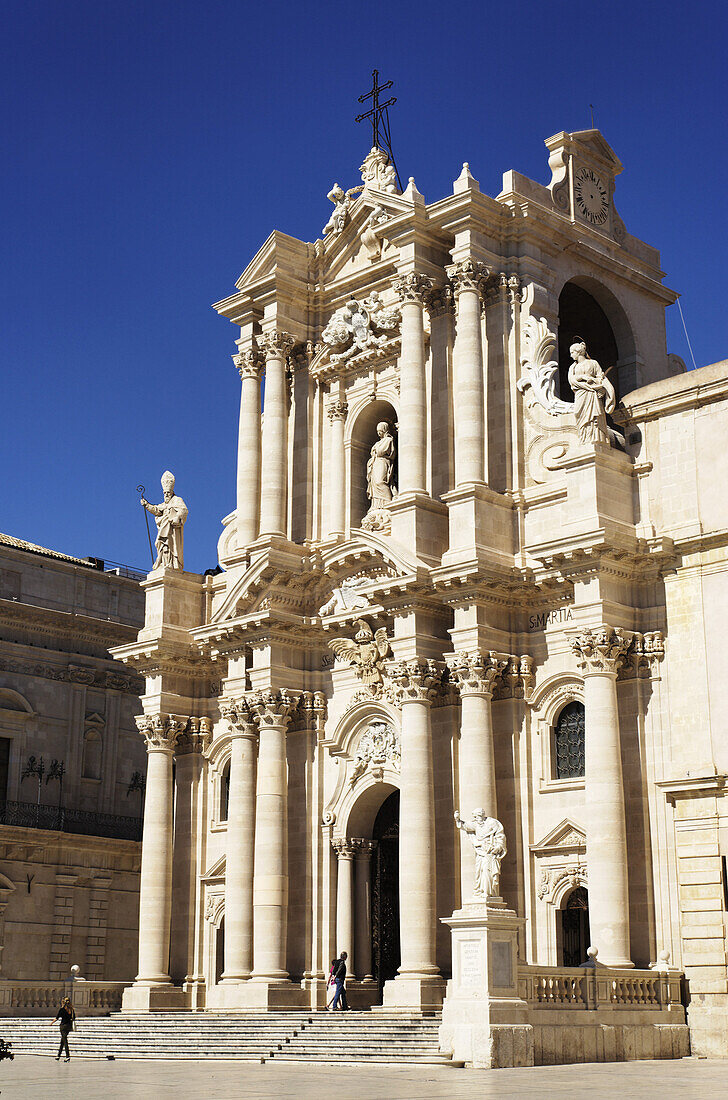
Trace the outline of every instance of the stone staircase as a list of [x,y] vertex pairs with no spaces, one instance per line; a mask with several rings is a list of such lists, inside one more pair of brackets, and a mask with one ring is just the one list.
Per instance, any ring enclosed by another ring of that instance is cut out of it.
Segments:
[[[451,1064],[450,1059],[438,1053],[440,1014],[422,1015],[363,1011],[337,1014],[329,1012],[195,1013],[112,1014],[106,1017],[81,1017],[69,1040],[72,1057],[130,1059],[200,1059],[213,1058],[265,1062],[272,1059],[331,1061]],[[59,1029],[48,1025],[48,1018],[3,1017],[0,1021],[0,1038],[12,1043],[13,1053],[54,1057],[59,1047]]]

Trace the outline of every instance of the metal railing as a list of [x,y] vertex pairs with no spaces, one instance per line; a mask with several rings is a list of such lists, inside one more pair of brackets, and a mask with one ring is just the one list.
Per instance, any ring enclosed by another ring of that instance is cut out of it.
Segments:
[[140,818],[130,817],[8,800],[4,803],[0,803],[0,824],[91,836],[140,841],[142,836],[142,822]]

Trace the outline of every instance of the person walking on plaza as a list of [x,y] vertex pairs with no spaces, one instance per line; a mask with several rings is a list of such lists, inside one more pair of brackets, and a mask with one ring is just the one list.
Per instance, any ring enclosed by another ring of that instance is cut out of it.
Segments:
[[70,1053],[68,1043],[68,1034],[73,1029],[76,1016],[69,997],[65,997],[62,1002],[56,1017],[49,1022],[52,1026],[56,1021],[60,1021],[60,1030],[61,1040],[56,1060],[60,1060],[62,1053],[65,1047],[65,1061],[70,1062]]
[[335,992],[332,1004],[332,1010],[333,1012],[339,1004],[341,1010],[347,1011],[349,1008],[345,989],[346,967],[346,960],[348,956],[346,951],[342,951],[338,959],[334,961],[331,972],[333,980],[335,984]]

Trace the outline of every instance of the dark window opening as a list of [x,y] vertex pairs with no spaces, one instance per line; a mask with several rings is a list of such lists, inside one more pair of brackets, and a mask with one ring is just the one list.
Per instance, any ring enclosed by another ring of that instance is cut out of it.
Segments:
[[559,328],[558,337],[559,385],[561,398],[569,402],[573,400],[573,392],[568,381],[568,371],[572,360],[568,350],[578,337],[585,341],[589,358],[596,360],[605,372],[609,371],[608,377],[616,392],[617,402],[620,398],[617,365],[619,353],[615,337],[610,322],[598,302],[586,291],[574,283],[566,283],[559,298]]
[[582,702],[574,701],[569,703],[561,710],[556,723],[554,738],[555,768],[555,779],[563,779],[581,777],[585,776],[585,711]]

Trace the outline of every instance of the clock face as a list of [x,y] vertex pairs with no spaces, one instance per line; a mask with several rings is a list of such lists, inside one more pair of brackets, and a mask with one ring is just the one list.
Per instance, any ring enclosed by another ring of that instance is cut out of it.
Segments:
[[579,211],[588,221],[595,225],[601,225],[606,221],[608,214],[608,196],[606,186],[591,168],[584,167],[577,170],[574,176],[574,195],[576,204]]

